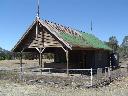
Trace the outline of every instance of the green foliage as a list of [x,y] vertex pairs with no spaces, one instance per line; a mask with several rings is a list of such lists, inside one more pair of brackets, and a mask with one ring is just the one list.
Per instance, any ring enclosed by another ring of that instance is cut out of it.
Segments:
[[109,38],[109,42],[107,42],[107,45],[114,50],[112,51],[115,52],[117,51],[119,47],[118,42],[116,36],[112,36]]
[[0,46],[0,60],[9,60],[13,57],[12,56],[11,52],[7,51],[8,50],[2,49]]
[[128,58],[128,36],[125,36],[121,45],[121,46],[118,45],[118,41],[116,37],[117,36],[112,36],[109,38],[109,42],[105,42],[107,45],[113,49],[113,52],[115,52],[119,53],[119,57],[123,59],[126,58]]
[[128,58],[128,36],[125,36],[121,45],[121,46],[118,45],[118,41],[115,36],[111,36],[109,39],[109,42],[106,42],[107,45],[112,48],[114,52],[118,52],[120,57],[120,58],[125,59],[123,58]]
[[128,46],[121,46],[119,47],[117,52],[119,53],[120,58],[125,59],[123,58],[128,58]]
[[121,45],[119,49],[118,50],[119,54],[121,58],[128,58],[128,36],[125,36]]
[[126,47],[128,47],[128,36],[125,36],[121,45],[121,46]]

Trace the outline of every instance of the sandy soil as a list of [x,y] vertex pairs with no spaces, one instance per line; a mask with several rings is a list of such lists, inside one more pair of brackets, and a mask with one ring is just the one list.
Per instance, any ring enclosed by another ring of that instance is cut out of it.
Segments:
[[[58,86],[53,87],[40,85],[38,84],[33,84],[29,85],[24,83],[16,83],[12,81],[6,80],[0,80],[0,96],[128,96],[128,77],[124,77],[126,78],[122,78],[111,83],[110,85],[102,87],[96,88],[83,89],[77,88],[71,88],[67,87],[63,88],[58,88]],[[0,61],[0,68],[7,68],[12,69],[19,68],[19,61],[15,61],[11,60],[12,61]],[[32,63],[29,61],[23,61],[28,63],[30,64],[24,64],[25,67],[30,67]],[[38,66],[35,64],[38,64],[37,61],[34,61],[33,65]]]
[[128,96],[128,78],[123,78],[122,80],[116,81],[109,85],[109,86],[98,88],[82,89],[75,89],[67,88],[63,89],[43,86],[39,85],[31,85],[15,83],[8,81],[0,81],[0,96],[104,96],[102,95],[107,96]]

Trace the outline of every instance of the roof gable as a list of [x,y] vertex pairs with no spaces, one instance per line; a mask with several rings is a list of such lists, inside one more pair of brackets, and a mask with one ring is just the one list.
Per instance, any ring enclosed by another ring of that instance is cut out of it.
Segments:
[[68,27],[55,23],[50,22],[45,20],[45,21],[42,20],[38,18],[36,18],[32,24],[28,29],[17,43],[12,50],[13,51],[15,51],[16,47],[17,49],[18,47],[29,33],[30,33],[30,30],[35,26],[36,22],[40,22],[38,23],[41,24],[43,26],[52,34],[61,42],[68,48],[71,49],[75,47],[82,48],[89,48],[98,49],[111,50],[111,48],[110,48],[100,40],[93,35],[91,34],[81,32],[72,28]]

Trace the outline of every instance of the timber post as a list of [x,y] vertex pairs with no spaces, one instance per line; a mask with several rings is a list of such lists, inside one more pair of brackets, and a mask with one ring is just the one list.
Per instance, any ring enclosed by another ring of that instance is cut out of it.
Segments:
[[40,64],[39,64],[41,69],[40,70],[42,75],[42,55],[41,50],[40,48],[39,56],[39,60]]
[[109,82],[111,82],[111,72],[109,66],[108,68],[108,74]]
[[23,80],[23,68],[22,55],[22,50],[20,53],[20,80]]
[[128,75],[128,63],[126,69],[127,67],[127,77]]
[[67,76],[69,76],[69,53],[67,49],[66,51],[66,55],[67,67]]
[[39,66],[40,66],[40,52],[38,56],[39,56],[38,58],[39,60]]
[[39,59],[40,57],[40,66],[42,69],[42,55],[41,48],[39,53],[40,55]]
[[40,53],[40,65],[42,69],[42,53]]
[[23,72],[22,66],[23,68],[22,63],[22,52],[20,52],[20,72]]
[[41,69],[41,75],[42,73],[42,68],[44,67],[44,63],[42,63],[42,53],[44,52],[45,48],[36,48],[39,53],[39,65]]
[[91,67],[91,86],[93,86],[93,69]]

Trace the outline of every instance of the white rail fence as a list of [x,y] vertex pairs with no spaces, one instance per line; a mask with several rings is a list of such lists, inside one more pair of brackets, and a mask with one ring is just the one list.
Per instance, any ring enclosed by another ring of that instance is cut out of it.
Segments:
[[[128,63],[127,66],[118,68],[114,70],[110,69],[112,68],[106,67],[103,69],[104,68],[92,69],[93,68],[89,69],[68,69],[70,74],[69,77],[78,76],[81,77],[78,79],[82,79],[84,80],[80,82],[82,82],[87,80],[88,82],[89,80],[89,86],[94,86],[92,85],[100,84],[106,81],[112,82],[111,81],[114,79],[119,78],[125,76],[125,77],[128,76]],[[48,68],[37,68],[37,66],[33,67],[24,68],[24,66],[22,66],[22,73],[21,71],[20,73],[21,69],[20,67],[17,72],[18,72],[19,76],[19,77],[21,80],[26,79],[23,77],[27,74],[28,75],[34,76],[32,77],[40,75],[41,77],[41,75],[54,76],[63,76],[61,75],[67,76],[66,73],[65,75],[66,71],[66,69],[62,69]],[[54,73],[55,71],[60,72],[58,71],[62,72],[60,71],[65,71],[65,72],[65,73],[58,73]],[[10,70],[1,70],[1,72],[5,71],[4,72],[12,71]],[[75,80],[74,77],[73,79]]]
[[[128,76],[128,66],[126,67],[121,67],[117,69],[113,70],[109,67],[105,67],[103,70],[103,68],[91,69],[93,68],[89,69],[68,69],[70,74],[69,76],[75,76],[75,74],[79,74],[79,77],[80,75],[83,79],[85,76],[85,74],[87,78],[85,79],[88,79],[90,82],[89,86],[94,86],[92,85],[103,83],[105,81],[109,81],[110,83],[112,79],[120,78],[120,77],[124,76]],[[55,71],[60,72],[58,71],[62,72],[60,71],[65,71],[65,73],[66,73],[66,69],[62,69],[48,68],[33,68],[31,71],[33,75],[37,75],[38,72],[38,75],[47,75],[52,76],[56,75],[54,73]],[[26,73],[30,73],[31,74],[30,72],[26,72],[27,69],[24,69],[23,67],[23,72],[21,72],[21,75],[26,74]],[[59,75],[60,76],[62,76],[61,72]],[[21,80],[23,77],[21,76]],[[66,74],[64,75],[67,76]]]

